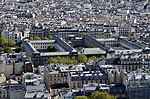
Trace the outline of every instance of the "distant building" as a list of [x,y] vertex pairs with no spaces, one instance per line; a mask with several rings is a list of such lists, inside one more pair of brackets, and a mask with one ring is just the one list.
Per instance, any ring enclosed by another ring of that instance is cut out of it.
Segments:
[[81,72],[71,72],[70,74],[69,81],[69,85],[71,89],[75,89],[82,88],[84,84],[93,83],[99,83],[97,84],[106,83],[106,85],[109,81],[107,73],[105,73],[97,71],[93,72],[95,71],[85,71]]
[[131,26],[123,26],[119,27],[115,27],[114,29],[116,32],[117,33],[120,35],[127,36],[131,34],[132,33]]
[[[98,57],[104,55],[102,56],[106,56],[106,52],[110,52],[110,53],[112,52],[113,54],[114,50],[112,48],[107,45],[104,44],[89,36],[85,36],[85,38],[83,38],[83,41],[84,45],[88,46],[90,48],[84,48],[80,50],[77,50],[68,43],[70,42],[64,41],[66,40],[60,38],[56,36],[54,36],[54,39],[56,40],[51,40],[47,41],[49,40],[34,41],[30,41],[27,39],[25,39],[22,43],[24,51],[26,51],[28,56],[30,57],[32,62],[33,62],[34,66],[44,65],[49,58],[52,57],[58,57],[56,56],[65,57],[73,57],[73,56],[77,57],[79,55],[77,54],[83,53],[88,57],[92,56],[96,56]],[[47,50],[48,46],[53,46],[58,50],[60,51],[58,52],[39,52],[42,51]],[[80,39],[79,42],[81,41]]]
[[127,71],[133,71],[139,69],[143,67],[143,60],[141,56],[137,55],[124,55],[126,56],[122,56],[120,59],[120,63],[121,67]]
[[5,75],[0,75],[0,99],[24,99],[25,92],[25,88],[21,83],[20,85],[17,81],[10,79],[6,81],[6,77],[3,76]]
[[23,75],[22,82],[25,87],[26,90],[25,97],[23,98],[27,99],[31,99],[35,98],[38,99],[36,98],[42,99],[40,98],[44,99],[48,99],[50,96],[49,92],[46,90],[44,83],[41,82],[43,81],[41,76],[39,75],[38,75],[31,73],[24,73]]
[[38,40],[34,41],[30,41],[31,43],[34,47],[36,49],[39,51],[46,51],[49,46],[55,46],[55,40]]
[[25,62],[24,67],[24,72],[33,72],[33,64],[30,62]]
[[135,72],[130,72],[132,73],[128,74],[127,79],[128,77],[127,82],[127,87],[128,91],[129,99],[149,99],[150,95],[149,92],[150,94],[150,75],[149,71],[133,71]]
[[84,95],[88,95],[93,92],[107,92],[112,95],[117,97],[117,99],[128,99],[126,87],[124,84],[100,84],[94,83],[90,83],[88,84],[84,84],[83,87]]
[[[22,42],[20,41],[24,38],[22,32],[16,31],[11,31],[13,32],[7,31],[2,31],[1,36],[2,34],[2,37],[9,39],[11,39],[15,41],[16,42]],[[8,42],[9,42],[9,41],[8,40]]]
[[79,66],[81,65],[74,65],[76,66],[70,65],[72,66],[66,65],[58,65],[50,64],[52,65],[45,66],[44,69],[44,81],[46,85],[47,88],[50,89],[50,85],[51,86],[55,84],[63,84],[67,83],[69,86],[70,81],[69,83],[70,75],[69,77],[70,73],[70,72],[77,71],[84,71],[82,70],[86,67],[83,65]]
[[3,72],[6,76],[8,78],[12,77],[10,76],[14,74],[14,71],[16,75],[22,74],[22,71],[23,63],[21,59],[21,57],[22,57],[20,53],[16,53],[14,54],[9,54],[11,55],[5,54],[4,53],[1,57],[0,55],[1,61],[0,65],[1,63],[1,67],[0,72]]

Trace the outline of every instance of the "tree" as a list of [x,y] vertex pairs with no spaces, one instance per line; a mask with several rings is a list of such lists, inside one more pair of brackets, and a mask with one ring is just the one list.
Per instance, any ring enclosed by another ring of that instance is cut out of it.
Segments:
[[7,40],[9,41],[8,44],[13,45],[17,44],[16,43],[14,40],[10,39]]
[[57,57],[58,63],[62,63],[63,62],[61,57],[59,56]]
[[66,58],[62,57],[61,58],[62,63],[61,61],[61,63],[66,64]]
[[49,58],[48,61],[48,63],[58,63],[58,62],[57,58]]
[[6,38],[0,37],[0,45],[3,46],[7,44],[8,42]]
[[91,98],[89,99],[116,99],[116,97],[114,96],[112,96],[106,92],[95,92],[90,95]]
[[72,57],[71,59],[73,64],[75,65],[78,64],[78,59],[77,61],[75,57]]
[[37,36],[36,37],[35,35],[34,40],[41,40],[41,38]]
[[9,38],[8,39],[1,36],[0,39],[0,46],[8,45],[6,46],[11,45],[12,46],[13,44],[13,46],[17,43],[15,41]]
[[5,53],[12,53],[13,51],[10,47],[6,47],[4,50]]
[[87,58],[85,54],[82,53],[78,55],[78,61],[81,63],[86,63],[87,62]]
[[76,99],[90,99],[86,96],[78,96],[76,97],[74,98]]
[[47,62],[50,64],[51,62],[51,58],[48,58]]
[[33,37],[30,37],[29,40],[33,41],[34,40]]
[[114,96],[112,96],[106,92],[93,92],[90,96],[86,97],[88,96],[78,96],[74,98],[76,99],[118,99]]
[[53,40],[53,39],[52,35],[49,35],[49,40]]
[[56,52],[58,50],[53,46],[49,46],[47,49],[48,52]]
[[73,64],[72,60],[71,59],[67,57],[65,63],[68,64]]
[[52,58],[52,63],[58,63],[58,60],[56,58]]
[[48,37],[44,37],[44,40],[49,40],[49,38]]
[[133,36],[129,34],[127,37],[127,40],[129,40],[133,38]]
[[75,57],[70,58],[66,57],[61,57],[59,56],[55,58],[50,58],[48,59],[48,63],[57,63],[70,64],[78,64],[78,59],[77,61]]
[[93,57],[88,58],[88,60],[92,60],[95,61],[99,59],[95,56],[91,56]]
[[76,60],[72,60],[72,62],[74,65],[78,64],[78,61]]
[[104,58],[106,58],[103,54],[100,58],[106,59]]

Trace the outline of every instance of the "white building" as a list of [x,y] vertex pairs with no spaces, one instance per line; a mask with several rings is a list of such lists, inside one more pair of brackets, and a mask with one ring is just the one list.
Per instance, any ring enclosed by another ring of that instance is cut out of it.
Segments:
[[1,35],[2,33],[2,37],[9,39],[11,39],[15,41],[16,42],[20,42],[23,38],[22,32],[16,31],[10,31],[12,32],[8,31],[2,31]]
[[11,85],[13,86],[9,86],[9,93],[10,91],[9,95],[10,99],[24,99],[25,93],[25,89],[23,85]]
[[132,29],[131,26],[123,26],[119,27],[114,27],[114,29],[116,32],[117,33],[120,35],[127,36],[132,33]]
[[[4,53],[1,57],[0,55],[0,62],[1,60],[0,65],[0,72],[4,73],[7,78],[11,78],[10,77],[13,73],[13,62],[16,61],[12,59],[14,58],[8,58],[9,57],[5,54]],[[21,62],[17,62],[14,64],[15,70],[15,74],[21,74],[22,72],[22,70],[23,62],[19,61]],[[17,58],[18,57],[15,58],[16,60]]]
[[26,90],[25,99],[49,99],[50,95],[48,91],[47,91],[45,86],[43,82],[42,83],[43,80],[41,76],[39,75],[38,75],[31,73],[25,73],[23,76],[23,81],[22,81],[24,85]]
[[0,85],[6,81],[6,76],[2,73],[0,73]]
[[38,50],[48,50],[46,49],[50,46],[55,46],[55,40],[37,40],[35,41],[30,41],[34,48]]
[[18,82],[14,80],[10,79],[7,81],[6,82],[6,77],[3,76],[5,75],[1,75],[0,78],[0,80],[4,80],[2,81],[4,82],[0,81],[0,99],[24,99],[25,93],[25,89],[23,85],[22,84],[18,84]]

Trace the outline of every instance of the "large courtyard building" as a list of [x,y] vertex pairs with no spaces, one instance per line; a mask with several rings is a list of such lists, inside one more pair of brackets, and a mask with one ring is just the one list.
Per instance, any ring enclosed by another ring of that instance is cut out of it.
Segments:
[[[78,56],[78,54],[83,53],[88,57],[93,56],[99,57],[103,55],[108,57],[112,57],[114,56],[116,52],[120,52],[126,50],[130,51],[129,52],[133,50],[141,50],[142,48],[134,43],[126,40],[124,38],[114,39],[107,39],[109,40],[103,39],[96,39],[90,36],[87,35],[81,38],[80,38],[73,36],[68,36],[70,37],[66,39],[62,39],[56,36],[54,36],[54,40],[47,40],[35,41],[31,41],[27,40],[27,39],[22,42],[24,50],[25,50],[33,62],[35,66],[45,64],[48,58],[52,57],[56,57],[58,56],[63,57],[67,57]],[[58,51],[59,52],[45,52],[49,46],[51,46],[55,47]]]

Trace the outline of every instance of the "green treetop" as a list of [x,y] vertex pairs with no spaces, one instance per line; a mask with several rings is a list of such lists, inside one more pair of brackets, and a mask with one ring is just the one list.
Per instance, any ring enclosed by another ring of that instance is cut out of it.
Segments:
[[116,99],[116,97],[114,96],[112,96],[106,92],[96,92],[92,93],[90,97],[92,97],[89,99]]
[[95,61],[99,59],[95,56],[91,56],[93,57],[88,58],[88,60],[92,60]]
[[11,39],[7,40],[10,42],[7,42],[11,45],[15,45],[17,43],[13,40]]
[[86,96],[78,96],[74,99],[90,99]]
[[118,99],[114,96],[111,96],[109,93],[105,92],[94,92],[89,96],[78,96],[74,98],[77,99]]
[[41,38],[37,36],[36,37],[35,35],[34,40],[41,40]]
[[7,44],[8,42],[6,38],[0,37],[0,45],[2,46]]
[[49,40],[53,40],[53,39],[52,35],[49,35]]
[[78,55],[78,61],[81,63],[86,63],[87,62],[87,58],[85,54],[82,53]]
[[33,37],[30,37],[29,40],[33,41],[34,40]]
[[17,43],[13,40],[8,38],[9,39],[2,37],[0,37],[0,46],[9,45],[15,45]]
[[10,47],[6,47],[4,50],[5,53],[12,53],[13,51]]
[[49,38],[48,37],[44,37],[44,40],[49,40]]

